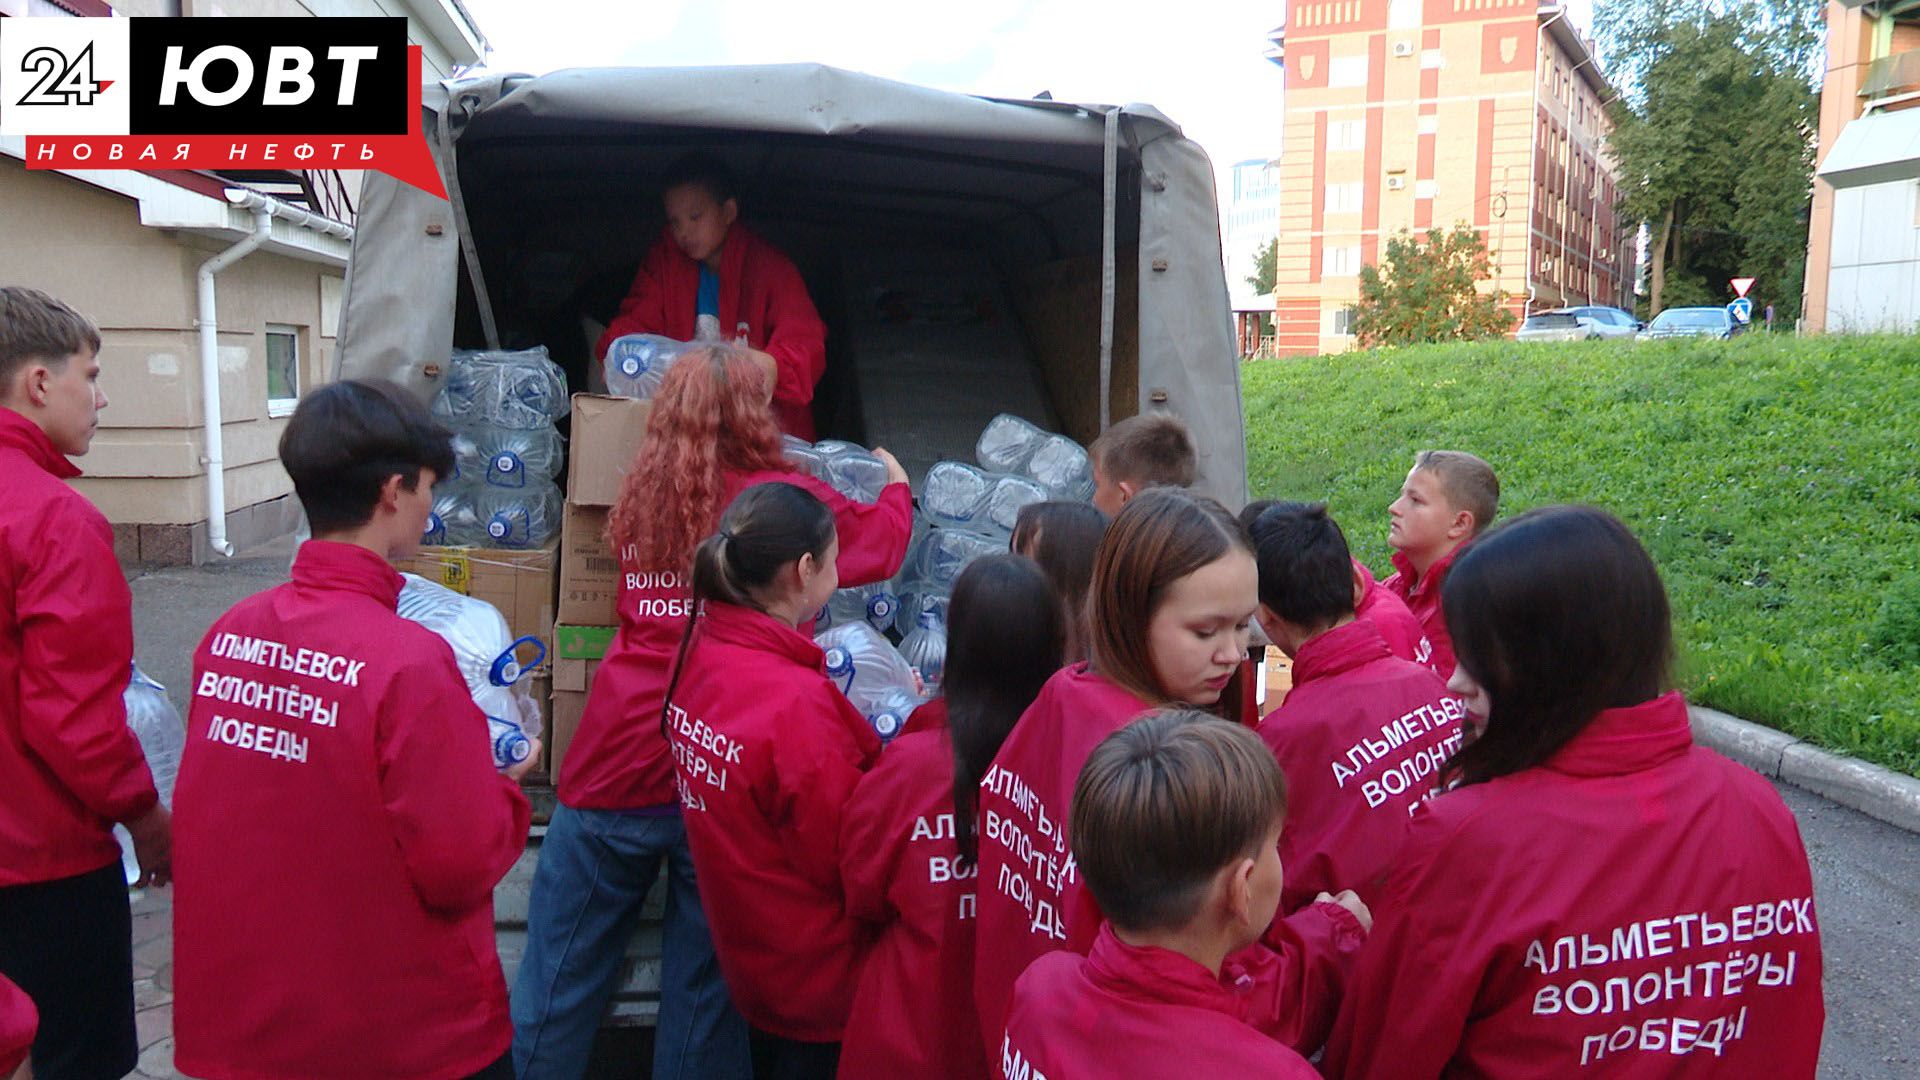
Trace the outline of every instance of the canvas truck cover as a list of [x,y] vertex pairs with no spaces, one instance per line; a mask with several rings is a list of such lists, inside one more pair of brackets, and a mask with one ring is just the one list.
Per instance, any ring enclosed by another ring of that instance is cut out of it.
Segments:
[[[719,68],[570,69],[539,77],[491,73],[425,87],[423,130],[447,181],[450,200],[436,198],[382,174],[366,174],[347,276],[338,349],[340,377],[386,377],[427,396],[436,390],[451,350],[463,267],[474,282],[483,337],[496,336],[482,271],[466,221],[458,155],[490,140],[536,140],[546,155],[565,156],[577,137],[583,154],[616,140],[674,139],[676,132],[730,133],[793,144],[856,146],[864,152],[862,172],[898,178],[891,189],[947,215],[994,212],[966,225],[984,230],[1023,228],[1057,245],[1064,231],[1089,229],[1089,214],[1061,222],[1058,196],[1028,175],[1067,177],[1105,193],[1104,237],[1077,235],[1075,245],[1100,254],[1107,326],[1102,336],[1103,375],[1118,382],[1108,400],[1174,411],[1190,423],[1200,448],[1203,490],[1234,507],[1246,501],[1244,426],[1212,167],[1203,150],[1153,108],[992,99],[922,88],[814,64]],[[985,160],[1008,164],[1001,188],[943,195],[913,173],[927,162]],[[1137,313],[1137,326],[1118,329],[1137,335],[1137,377],[1111,366],[1112,320]],[[1114,295],[1137,282],[1137,298]],[[1116,230],[1133,242],[1116,248]]]

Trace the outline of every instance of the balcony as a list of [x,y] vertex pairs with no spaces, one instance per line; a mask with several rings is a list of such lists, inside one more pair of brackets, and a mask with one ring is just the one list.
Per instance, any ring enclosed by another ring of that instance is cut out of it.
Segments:
[[1871,62],[1867,67],[1859,92],[1860,97],[1872,99],[1920,90],[1920,49],[1910,49]]

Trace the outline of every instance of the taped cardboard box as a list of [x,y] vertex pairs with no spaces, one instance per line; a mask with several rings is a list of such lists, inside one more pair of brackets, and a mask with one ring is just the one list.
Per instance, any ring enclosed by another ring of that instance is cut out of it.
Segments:
[[559,538],[552,539],[542,548],[524,550],[423,546],[414,557],[395,561],[397,570],[413,573],[467,596],[488,602],[500,610],[515,637],[533,636],[539,639],[551,655],[558,567]]
[[618,621],[616,606],[620,576],[619,564],[604,536],[609,508],[568,503],[565,508],[561,538],[559,595],[557,617],[558,623],[576,626],[610,626]]
[[549,723],[550,739],[547,752],[548,772],[556,786],[560,781],[565,753],[579,725],[593,677],[615,634],[615,628],[610,626],[579,626],[557,625],[553,627],[552,697]]
[[1291,660],[1279,647],[1270,645],[1266,649],[1265,659],[1259,670],[1260,688],[1260,715],[1264,717],[1280,706],[1292,685]]
[[572,412],[567,491],[567,502],[581,506],[611,507],[617,500],[622,484],[643,439],[652,403],[602,395],[576,394],[572,398]]

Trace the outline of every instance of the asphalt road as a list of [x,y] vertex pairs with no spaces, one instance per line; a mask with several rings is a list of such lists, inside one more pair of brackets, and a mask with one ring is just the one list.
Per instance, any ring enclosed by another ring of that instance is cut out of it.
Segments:
[[[1813,867],[1825,965],[1827,1020],[1820,1074],[1823,1080],[1920,1077],[1920,838],[1786,784],[1779,787],[1798,819]],[[136,656],[144,671],[164,685],[185,714],[192,653],[211,622],[237,600],[284,580],[292,547],[284,546],[214,566],[145,572],[133,578]]]

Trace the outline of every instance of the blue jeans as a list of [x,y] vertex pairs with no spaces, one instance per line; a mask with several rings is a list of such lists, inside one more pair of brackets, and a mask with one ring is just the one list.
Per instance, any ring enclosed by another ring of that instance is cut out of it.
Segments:
[[636,932],[643,904],[666,862],[668,887],[664,915],[660,1005],[652,1075],[659,1080],[706,1078],[749,1080],[752,1073],[747,1026],[733,1006],[721,974],[698,893],[684,826],[679,814],[652,816],[560,807],[555,810],[542,845],[532,887],[526,951],[511,994],[514,1069],[521,1080],[576,1080],[584,1074],[596,1032],[615,987],[626,947]]

